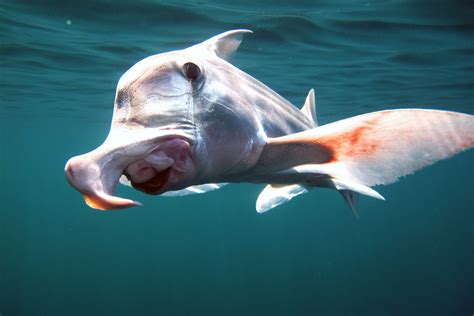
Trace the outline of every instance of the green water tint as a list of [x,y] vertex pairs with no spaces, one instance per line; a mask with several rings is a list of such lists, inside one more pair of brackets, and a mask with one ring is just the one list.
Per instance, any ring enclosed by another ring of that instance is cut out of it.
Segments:
[[435,108],[473,114],[473,73],[472,10],[468,4],[423,2],[294,4],[245,2],[239,5],[219,2],[157,3],[96,2],[73,4],[52,1],[36,5],[24,2],[0,3],[1,66],[0,71],[1,168],[0,254],[0,314],[5,315],[295,315],[471,315],[473,310],[474,222],[472,185],[472,151],[439,163],[393,185],[377,189],[388,200],[384,202],[363,198],[359,202],[360,221],[355,218],[336,192],[319,189],[261,216],[255,212],[255,201],[262,187],[257,185],[231,185],[205,195],[174,198],[147,196],[121,186],[118,193],[143,202],[145,207],[127,211],[103,212],[90,210],[65,180],[63,167],[68,158],[98,146],[108,133],[116,84],[121,74],[137,61],[151,54],[185,47],[231,28],[244,27],[256,32],[244,41],[234,63],[281,94],[300,107],[309,89],[315,87],[320,124],[363,113],[390,108],[408,107]]

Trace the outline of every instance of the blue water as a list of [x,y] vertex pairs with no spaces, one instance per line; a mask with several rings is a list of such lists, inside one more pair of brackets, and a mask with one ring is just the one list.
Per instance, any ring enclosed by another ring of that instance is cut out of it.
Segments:
[[472,315],[474,311],[474,186],[473,150],[430,167],[391,186],[376,188],[388,200],[384,202],[362,197],[359,204],[360,220],[356,219],[336,191],[315,190],[263,215],[255,213],[255,201],[262,186],[238,183],[208,194],[175,198],[151,197],[123,187],[118,193],[143,202],[146,206],[122,211],[101,212],[90,209],[65,180],[63,169],[68,158],[95,148],[103,141],[109,129],[116,83],[121,74],[139,60],[151,54],[183,48],[229,29],[248,28],[255,32],[245,37],[234,63],[300,107],[310,87],[316,89],[319,120],[324,123],[362,113],[390,108],[411,107],[444,109],[474,114],[474,5],[469,1],[444,1],[396,0],[384,2],[334,1],[172,1],[0,1],[0,186],[0,315],[30,315]]

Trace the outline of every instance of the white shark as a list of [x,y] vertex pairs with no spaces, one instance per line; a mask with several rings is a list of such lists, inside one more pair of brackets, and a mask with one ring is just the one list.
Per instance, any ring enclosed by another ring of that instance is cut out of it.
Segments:
[[316,186],[337,189],[355,212],[356,195],[359,193],[380,199],[384,198],[370,187],[392,183],[401,177],[474,146],[474,116],[460,113],[434,110],[410,109],[389,110],[365,114],[321,126],[317,124],[314,91],[310,91],[302,110],[298,109],[264,84],[229,63],[247,30],[236,30],[223,33],[189,48],[151,56],[140,61],[128,70],[118,82],[111,128],[108,136],[102,145],[90,152],[70,159],[65,168],[68,182],[81,193],[90,207],[103,210],[131,207],[141,203],[112,195],[119,181],[148,194],[179,195],[202,193],[219,188],[228,182],[247,182],[268,184],[257,199],[257,212],[264,212]]

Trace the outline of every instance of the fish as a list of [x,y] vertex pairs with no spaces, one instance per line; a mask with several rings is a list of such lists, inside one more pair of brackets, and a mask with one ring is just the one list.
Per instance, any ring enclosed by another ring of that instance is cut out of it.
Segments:
[[71,186],[81,193],[86,203],[92,208],[102,210],[120,209],[142,205],[139,201],[114,196],[116,186],[121,183],[150,195],[179,196],[204,193],[218,189],[229,183],[247,182],[266,185],[256,200],[256,212],[263,213],[315,188],[337,189],[357,217],[356,204],[360,194],[379,199],[385,199],[372,187],[394,183],[400,178],[439,161],[474,147],[474,116],[457,112],[423,109],[392,109],[363,114],[323,125],[318,124],[314,89],[310,90],[302,109],[298,108],[261,82],[233,65],[232,60],[245,35],[253,32],[242,28],[222,33],[202,42],[184,49],[152,55],[138,62],[125,72],[118,81],[110,130],[104,142],[97,148],[87,153],[70,158],[65,165],[66,177]]

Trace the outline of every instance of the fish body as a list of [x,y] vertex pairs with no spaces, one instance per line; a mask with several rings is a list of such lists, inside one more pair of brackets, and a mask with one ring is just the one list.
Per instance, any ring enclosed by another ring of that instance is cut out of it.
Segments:
[[299,109],[262,83],[229,63],[248,30],[235,30],[220,34],[208,40],[185,49],[151,56],[132,66],[120,79],[117,86],[111,129],[103,144],[89,153],[71,158],[65,166],[68,182],[81,193],[89,206],[99,209],[116,209],[139,205],[138,202],[113,196],[118,181],[149,194],[175,196],[205,192],[217,189],[230,182],[267,183],[257,201],[257,211],[264,212],[316,187],[326,187],[338,190],[354,211],[357,193],[383,199],[371,186],[394,183],[398,178],[440,160],[445,159],[474,145],[474,116],[455,112],[415,109],[389,110],[365,114],[321,126],[317,122],[314,91],[310,91],[303,107]]

